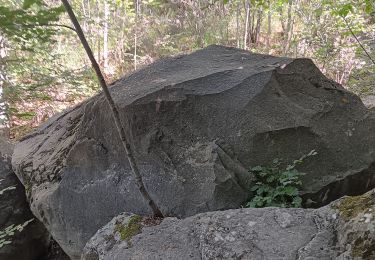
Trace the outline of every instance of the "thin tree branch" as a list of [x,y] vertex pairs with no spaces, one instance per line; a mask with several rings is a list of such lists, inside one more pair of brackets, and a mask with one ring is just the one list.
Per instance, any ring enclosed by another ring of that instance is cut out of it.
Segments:
[[354,33],[345,17],[344,16],[340,16],[342,17],[350,32],[357,42],[368,57],[372,62],[375,66],[375,62],[374,59],[372,59],[371,55],[370,55],[362,44]]
[[126,134],[123,125],[122,125],[118,109],[110,93],[106,82],[98,64],[86,39],[79,23],[68,1],[69,0],[61,0],[76,30],[78,36],[91,62],[108,103],[112,111],[112,115],[114,119],[121,141],[127,155],[129,163],[136,181],[138,187],[140,192],[152,210],[155,216],[163,217],[163,215],[155,203],[150,196],[145,187],[139,169],[137,165],[130,145],[126,137]]
[[71,30],[77,33],[76,29],[70,26],[62,24],[42,24],[39,26],[46,26],[59,27],[66,28]]
[[43,26],[52,27],[61,27],[69,29],[75,32],[77,31],[74,28],[67,25],[61,24],[6,24],[4,25],[9,27],[12,26],[16,28],[23,27],[29,28],[38,27],[45,27]]

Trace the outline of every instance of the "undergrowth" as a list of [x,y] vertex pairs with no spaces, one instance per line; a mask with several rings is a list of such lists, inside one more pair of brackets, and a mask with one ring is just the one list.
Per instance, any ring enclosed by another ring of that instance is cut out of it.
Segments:
[[299,191],[302,185],[300,178],[303,174],[295,168],[302,163],[306,158],[317,155],[317,151],[313,150],[307,154],[289,164],[285,167],[282,167],[282,161],[278,159],[274,159],[271,166],[257,166],[250,169],[250,171],[255,177],[255,185],[250,189],[253,195],[251,199],[247,202],[246,207],[253,207],[257,208],[268,207],[301,207],[302,203],[302,199],[300,196]]

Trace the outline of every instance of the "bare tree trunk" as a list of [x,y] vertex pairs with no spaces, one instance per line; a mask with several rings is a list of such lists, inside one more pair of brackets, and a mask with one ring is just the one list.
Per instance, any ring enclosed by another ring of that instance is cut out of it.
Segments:
[[247,47],[247,43],[248,31],[249,21],[250,9],[250,5],[249,0],[247,0],[245,5],[246,11],[245,27],[244,36],[244,48],[246,51]]
[[103,69],[105,74],[109,73],[108,72],[108,27],[109,9],[109,5],[107,1],[108,0],[104,0],[104,14],[103,33]]
[[291,45],[290,47],[292,41],[294,28],[295,21],[295,17],[292,17],[290,30],[289,30],[287,42],[286,48],[287,46],[287,52],[289,52],[291,47]]
[[[249,34],[248,38],[250,39],[249,44],[254,43],[254,26],[256,25],[255,20],[255,16],[256,10],[253,11],[253,14],[251,9],[250,7],[250,17],[249,24],[250,22],[249,27]],[[251,7],[251,2],[250,5]]]
[[7,81],[7,77],[5,72],[6,66],[5,61],[7,54],[7,50],[5,42],[5,38],[0,35],[0,136],[4,136],[8,138],[9,138],[10,118],[9,114],[8,113],[8,104],[6,101],[4,90],[6,81]]
[[236,10],[236,36],[237,44],[237,48],[240,48],[240,44],[239,29],[239,3],[237,3]]
[[[100,65],[101,63],[101,36],[100,32],[101,32],[100,26],[98,26],[95,28],[96,30],[95,34],[96,32],[97,44],[97,60]],[[96,2],[97,14],[98,19],[100,16],[100,0],[97,0]]]
[[121,122],[121,121],[118,109],[110,93],[106,82],[98,64],[95,59],[90,47],[86,39],[78,21],[68,1],[69,0],[61,0],[71,20],[75,27],[79,38],[90,60],[95,71],[105,96],[108,103],[112,111],[112,115],[114,119],[122,144],[126,152],[129,163],[136,181],[136,183],[140,192],[147,203],[152,210],[155,216],[163,217],[163,216],[157,205],[155,203],[150,196],[145,187],[137,164],[134,157],[130,144],[127,140],[125,130]]
[[255,36],[254,35],[254,40],[253,42],[257,44],[259,40],[259,38],[261,26],[263,15],[263,9],[261,6],[260,9],[259,8],[258,13],[256,25],[254,34]]
[[[93,39],[92,24],[91,26],[89,22],[88,24],[88,33],[90,38],[91,36],[91,39],[89,38],[90,43],[93,44]],[[87,11],[88,19],[91,20],[91,9],[90,0],[87,0]]]
[[87,33],[87,17],[85,5],[85,0],[82,0],[81,4],[82,8],[83,16],[84,17],[83,22],[83,31]]
[[279,13],[280,17],[280,21],[284,35],[286,31],[286,27],[283,15],[283,8],[282,6],[278,8]]
[[[121,51],[120,56],[120,64],[124,64],[125,59],[125,51],[126,53],[125,46],[125,18],[127,14],[126,13],[126,8],[124,2],[122,2],[121,7],[120,16],[121,14],[122,23],[122,27],[121,25],[122,31],[121,29],[120,46]],[[125,70],[125,66],[121,65],[121,74],[124,74]],[[122,14],[123,11],[123,16]]]
[[137,36],[138,38],[137,31],[138,16],[139,12],[139,0],[135,0],[135,14],[136,12],[135,25],[134,40],[134,70],[138,69],[137,68]]
[[267,51],[269,54],[270,48],[270,44],[271,32],[272,34],[271,29],[271,18],[272,20],[271,11],[271,5],[270,0],[268,0],[268,19],[267,23],[268,23],[267,31],[267,35],[266,44]]
[[292,35],[293,21],[292,14],[293,0],[289,0],[288,3],[288,10],[287,17],[288,15],[286,29],[284,33],[284,40],[283,51],[283,55],[286,55],[289,50],[290,43]]

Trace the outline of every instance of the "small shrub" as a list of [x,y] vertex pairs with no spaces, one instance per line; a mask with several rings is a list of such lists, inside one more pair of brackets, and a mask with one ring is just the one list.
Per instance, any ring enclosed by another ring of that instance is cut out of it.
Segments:
[[307,154],[298,159],[293,161],[293,163],[288,165],[284,168],[282,168],[282,161],[278,159],[274,159],[272,166],[257,166],[250,169],[250,172],[256,177],[256,183],[251,189],[254,195],[246,205],[246,207],[253,207],[257,208],[266,207],[301,207],[302,199],[299,195],[299,190],[302,184],[300,178],[303,174],[296,169],[296,165],[302,164],[304,159],[311,156],[315,156],[317,153],[314,149]]

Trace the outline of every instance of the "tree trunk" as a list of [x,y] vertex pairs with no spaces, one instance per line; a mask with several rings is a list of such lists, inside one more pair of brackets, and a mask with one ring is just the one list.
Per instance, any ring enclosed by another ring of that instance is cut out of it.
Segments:
[[125,62],[126,57],[125,56],[126,51],[125,48],[125,18],[127,14],[126,13],[126,8],[124,2],[122,2],[121,6],[120,15],[122,20],[121,27],[122,31],[121,29],[120,46],[120,48],[121,52],[119,56],[120,56],[120,62],[119,62],[121,65],[121,74],[124,74],[125,72],[125,66],[123,65]]
[[236,36],[237,44],[237,48],[240,48],[240,43],[239,28],[239,3],[237,3],[236,10]]
[[271,5],[270,0],[268,0],[268,19],[267,23],[268,23],[267,29],[267,33],[266,46],[268,54],[270,51],[270,40],[272,31],[271,26],[272,21],[271,23],[272,16],[271,13]]
[[[89,38],[91,44],[93,44],[94,40],[93,37],[92,26],[89,22],[88,24],[88,33],[90,38],[91,36],[91,39]],[[87,0],[87,11],[88,19],[90,22],[91,18],[91,9],[90,0]]]
[[139,10],[139,0],[135,0],[135,14],[136,12],[134,35],[134,70],[138,69],[137,68],[137,36],[138,38],[137,31],[138,16]]
[[287,43],[286,48],[286,52],[287,54],[290,50],[291,44],[293,36],[294,25],[295,17],[293,17],[291,21],[291,25],[288,35]]
[[250,7],[250,18],[251,16],[250,22],[249,29],[250,27],[249,34],[250,43],[254,43],[255,31],[256,22],[255,19],[256,14],[256,10],[255,10],[252,12]]
[[259,38],[261,26],[263,15],[263,9],[261,6],[260,9],[259,8],[258,13],[257,20],[255,30],[254,36],[255,35],[254,39],[254,43],[258,44]]
[[[95,27],[96,31],[97,45],[97,60],[100,65],[101,63],[101,27],[99,26],[97,26]],[[98,19],[100,16],[100,0],[97,0],[96,2],[97,14]]]
[[7,81],[7,78],[5,70],[6,70],[6,65],[5,61],[7,54],[7,49],[5,44],[5,40],[6,39],[1,36],[0,37],[0,136],[4,136],[8,138],[9,138],[10,118],[9,114],[8,113],[8,105],[6,101],[4,90],[6,81]]
[[107,1],[108,0],[104,0],[104,14],[103,33],[103,66],[104,74],[107,74],[108,72],[108,27],[109,9],[109,5]]
[[280,17],[280,21],[282,28],[283,33],[285,33],[286,29],[285,20],[284,22],[283,13],[283,7],[280,7],[279,12]]
[[121,140],[121,142],[127,155],[128,160],[134,176],[136,183],[141,194],[149,206],[152,210],[155,216],[161,217],[163,216],[157,205],[155,203],[150,196],[145,187],[137,164],[134,157],[131,146],[126,137],[126,133],[121,121],[118,109],[110,93],[106,82],[98,64],[95,59],[90,47],[86,39],[78,21],[68,1],[69,0],[61,0],[75,28],[79,38],[91,62],[99,81],[107,101],[111,109],[113,118]]
[[83,30],[86,34],[87,32],[87,17],[85,5],[85,0],[82,0],[81,3],[82,10],[83,14]]
[[283,55],[286,55],[289,50],[290,43],[292,35],[293,21],[292,14],[293,0],[289,0],[288,3],[288,9],[287,14],[288,18],[287,19],[287,24],[284,33],[284,38],[283,51]]
[[250,5],[249,0],[247,0],[245,5],[246,11],[245,27],[244,34],[244,48],[246,51],[247,47],[248,30],[249,23],[250,7]]

